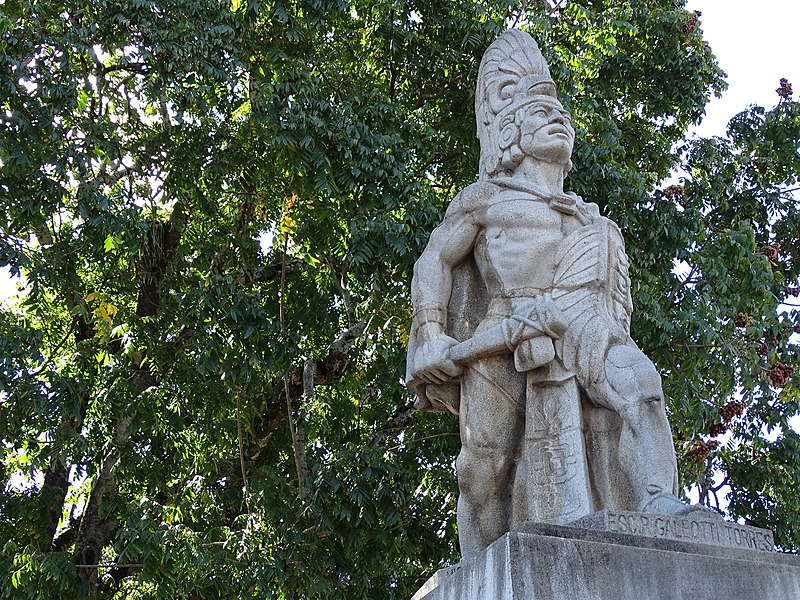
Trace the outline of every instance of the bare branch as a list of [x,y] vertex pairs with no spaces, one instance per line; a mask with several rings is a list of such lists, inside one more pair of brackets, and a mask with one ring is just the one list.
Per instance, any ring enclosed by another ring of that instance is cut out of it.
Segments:
[[452,75],[444,84],[441,88],[433,92],[420,94],[416,102],[412,106],[412,110],[416,110],[422,107],[426,101],[441,98],[451,89],[461,82],[463,75]]
[[[248,447],[246,454],[249,460],[255,460],[267,445],[271,436],[284,422],[288,416],[284,406],[286,398],[296,399],[303,398],[304,392],[303,378],[305,367],[297,367],[282,377],[280,384],[283,389],[284,401],[272,403],[253,428],[252,433],[252,440]],[[314,377],[314,385],[329,385],[334,383],[344,375],[349,361],[347,354],[355,342],[363,333],[367,323],[362,320],[345,330],[331,343],[324,358],[315,362]]]
[[402,406],[397,407],[389,421],[376,431],[373,437],[372,443],[375,447],[384,445],[391,434],[410,425],[417,410],[414,406],[414,399]]

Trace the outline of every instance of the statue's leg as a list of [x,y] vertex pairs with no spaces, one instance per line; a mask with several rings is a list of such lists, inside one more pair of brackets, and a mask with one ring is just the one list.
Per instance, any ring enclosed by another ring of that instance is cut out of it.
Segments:
[[460,495],[458,502],[458,525],[462,558],[470,558],[507,532],[510,526],[515,467],[524,425],[525,375],[517,372],[510,355],[483,359],[466,368],[462,376],[461,406],[459,415],[462,446],[457,462],[457,469]]

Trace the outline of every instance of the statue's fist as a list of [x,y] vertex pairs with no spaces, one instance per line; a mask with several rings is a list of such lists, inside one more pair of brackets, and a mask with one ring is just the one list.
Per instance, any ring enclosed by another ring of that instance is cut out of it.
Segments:
[[451,380],[461,374],[462,369],[449,358],[449,351],[451,347],[459,343],[455,338],[442,334],[425,341],[417,352],[415,359],[416,367],[413,377],[427,383],[440,384]]

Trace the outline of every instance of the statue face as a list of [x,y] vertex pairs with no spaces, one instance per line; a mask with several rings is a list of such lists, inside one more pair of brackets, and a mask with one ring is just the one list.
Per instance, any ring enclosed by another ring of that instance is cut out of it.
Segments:
[[522,111],[520,127],[520,140],[519,145],[524,154],[548,162],[565,165],[569,163],[573,147],[575,134],[571,124],[570,115],[555,98],[544,98],[529,105]]

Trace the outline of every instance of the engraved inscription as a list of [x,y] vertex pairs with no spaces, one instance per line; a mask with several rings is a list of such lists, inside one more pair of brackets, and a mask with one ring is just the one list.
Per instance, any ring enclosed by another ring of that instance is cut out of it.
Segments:
[[742,548],[764,551],[772,551],[774,547],[771,532],[759,529],[716,520],[695,520],[686,518],[612,511],[606,511],[605,516],[605,530],[613,532],[646,536],[651,537]]

